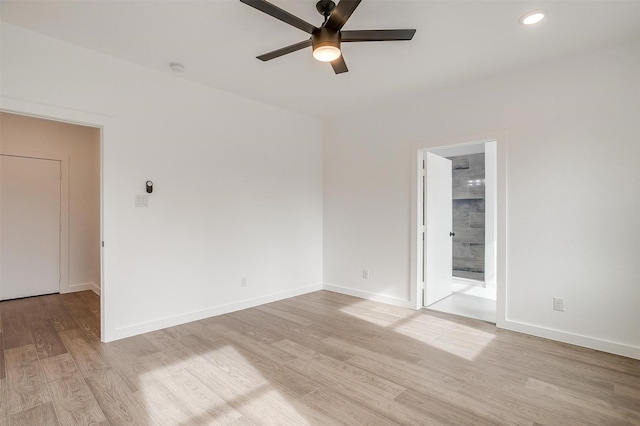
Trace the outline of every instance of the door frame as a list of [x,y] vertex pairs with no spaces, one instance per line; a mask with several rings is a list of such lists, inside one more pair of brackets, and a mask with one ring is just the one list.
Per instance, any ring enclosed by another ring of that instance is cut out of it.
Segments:
[[411,189],[411,257],[410,306],[415,309],[422,309],[422,292],[425,286],[422,280],[423,272],[423,252],[422,239],[423,207],[423,168],[424,152],[438,148],[444,148],[456,145],[467,145],[496,141],[496,165],[497,169],[496,184],[496,251],[496,285],[497,289],[496,310],[496,327],[504,328],[506,319],[507,269],[506,202],[506,171],[507,134],[505,130],[495,130],[477,134],[454,137],[449,139],[417,143],[412,146]]
[[[99,187],[100,193],[100,240],[102,244],[100,258],[101,268],[100,275],[101,281],[100,285],[101,321],[101,341],[106,342],[114,340],[113,336],[116,330],[115,321],[116,317],[115,308],[111,302],[111,295],[112,289],[108,286],[110,274],[108,266],[114,255],[104,247],[105,238],[110,234],[105,224],[104,167],[104,155],[107,129],[113,129],[113,117],[83,112],[65,108],[36,103],[13,98],[0,96],[0,111],[39,118],[96,128],[100,130],[100,183]],[[64,263],[68,266],[68,257]]]
[[8,147],[0,146],[0,155],[15,157],[39,159],[43,160],[60,161],[61,180],[60,185],[60,228],[59,241],[60,245],[59,260],[59,268],[60,278],[58,290],[61,293],[69,292],[69,190],[69,157],[58,153],[25,150]]

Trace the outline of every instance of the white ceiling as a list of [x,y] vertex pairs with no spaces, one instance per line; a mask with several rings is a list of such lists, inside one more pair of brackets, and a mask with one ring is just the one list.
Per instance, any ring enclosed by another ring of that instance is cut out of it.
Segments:
[[[2,0],[1,20],[71,43],[167,73],[172,60],[184,64],[186,72],[174,75],[269,104],[320,118],[350,113],[375,103],[390,101],[438,87],[455,84],[622,41],[640,38],[640,1],[451,1],[364,0],[343,29],[417,28],[415,38],[409,42],[345,43],[342,48],[350,72],[335,76],[330,66],[313,60],[309,48],[266,62],[258,61],[255,56],[309,38],[307,34],[235,0],[110,1],[102,0],[64,1],[12,1]],[[315,0],[271,0],[274,4],[318,26],[323,18],[315,11]],[[524,27],[517,22],[524,12],[541,8],[547,11],[547,19],[534,27]]]

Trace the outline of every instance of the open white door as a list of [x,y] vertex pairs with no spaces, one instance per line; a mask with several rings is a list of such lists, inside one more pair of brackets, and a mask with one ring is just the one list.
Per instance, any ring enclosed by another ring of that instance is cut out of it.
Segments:
[[452,238],[450,234],[452,230],[452,161],[428,152],[425,154],[426,164],[426,175],[424,203],[425,220],[424,257],[423,261],[425,282],[424,306],[428,306],[452,294]]
[[60,282],[61,172],[60,161],[26,157],[0,155],[0,300],[59,292]]

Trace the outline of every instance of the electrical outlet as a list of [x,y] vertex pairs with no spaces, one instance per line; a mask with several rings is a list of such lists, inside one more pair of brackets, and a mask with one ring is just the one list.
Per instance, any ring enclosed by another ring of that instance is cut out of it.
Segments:
[[369,277],[369,270],[367,269],[363,269],[362,274],[362,278],[364,279],[368,279]]
[[554,297],[553,300],[553,309],[557,311],[564,311],[564,299],[556,297]]
[[247,277],[241,277],[241,287],[247,287]]

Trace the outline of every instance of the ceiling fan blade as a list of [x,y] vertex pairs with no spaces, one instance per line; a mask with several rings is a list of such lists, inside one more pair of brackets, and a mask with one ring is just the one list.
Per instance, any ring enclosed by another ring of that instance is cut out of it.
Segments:
[[271,16],[310,34],[317,28],[311,24],[272,4],[264,0],[239,0],[243,3],[246,4]]
[[411,40],[413,37],[416,31],[415,29],[394,29],[390,30],[363,30],[341,31],[341,42],[355,42],[378,41],[407,40]]
[[351,15],[358,6],[362,0],[341,0],[339,2],[331,13],[329,18],[324,26],[331,29],[338,31],[344,26]]
[[267,61],[284,55],[290,53],[300,50],[307,47],[311,46],[311,39],[310,39],[288,46],[257,56],[257,58],[263,61]]
[[335,74],[339,74],[343,73],[348,72],[348,69],[343,56],[341,55],[339,58],[331,62],[331,65],[335,73]]

